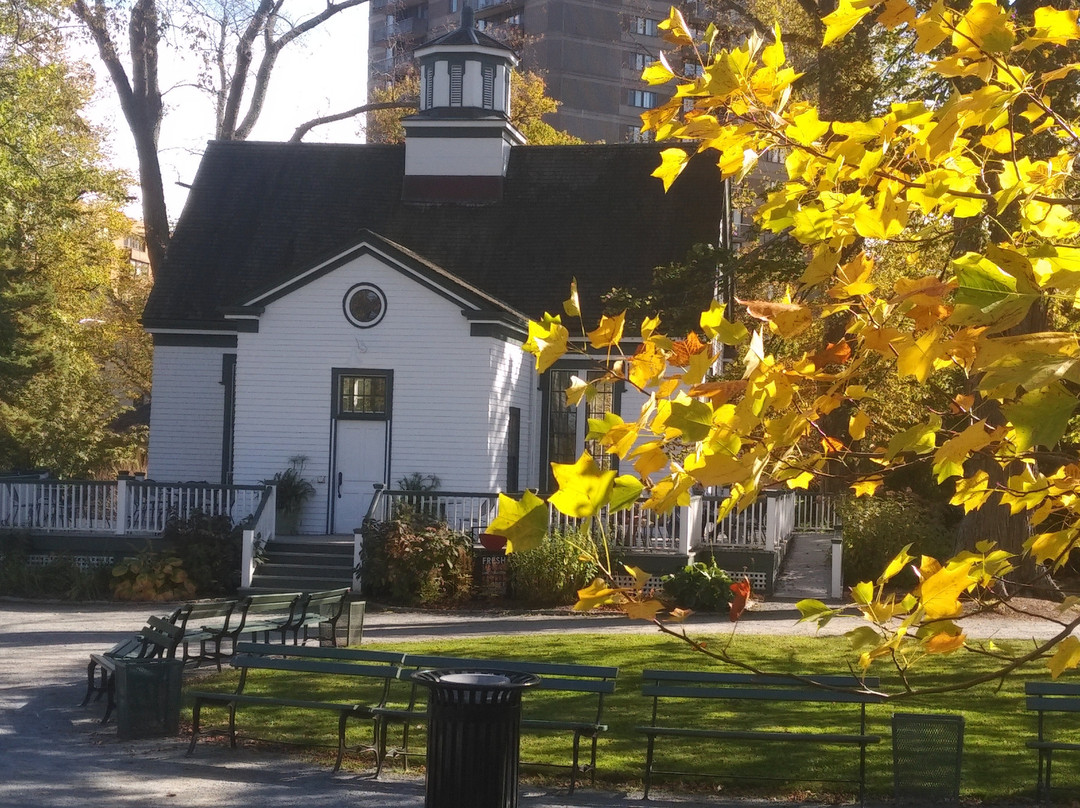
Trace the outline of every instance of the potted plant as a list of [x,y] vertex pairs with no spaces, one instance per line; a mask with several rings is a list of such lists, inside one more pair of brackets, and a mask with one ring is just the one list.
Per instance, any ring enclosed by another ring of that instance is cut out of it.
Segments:
[[262,480],[263,485],[274,485],[276,489],[276,517],[275,532],[279,535],[295,535],[298,531],[299,521],[304,502],[316,492],[312,483],[303,477],[303,469],[307,458],[303,456],[290,457],[290,467],[274,474],[273,478]]

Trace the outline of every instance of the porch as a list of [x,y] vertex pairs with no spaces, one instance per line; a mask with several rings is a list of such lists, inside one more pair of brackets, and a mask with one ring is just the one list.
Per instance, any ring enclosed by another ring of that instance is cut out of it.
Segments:
[[[282,557],[311,555],[324,546],[333,555],[338,577],[344,575],[358,561],[363,539],[359,528],[350,536],[275,537],[275,491],[273,486],[226,486],[201,483],[160,483],[123,475],[115,481],[62,481],[27,478],[0,480],[0,531],[29,535],[35,553],[66,552],[82,565],[105,563],[120,554],[137,552],[159,541],[169,518],[187,518],[195,512],[227,515],[243,528],[242,588],[261,585],[255,578],[257,557],[264,552]],[[767,491],[745,511],[718,516],[722,493],[693,495],[689,504],[662,515],[645,510],[642,502],[619,512],[602,511],[597,519],[613,549],[620,550],[626,560],[654,572],[656,586],[660,576],[694,561],[711,557],[734,578],[748,577],[756,591],[772,593],[791,540],[798,534],[839,532],[838,496],[797,491]],[[377,487],[366,517],[384,520],[408,510],[428,514],[474,537],[474,545],[497,514],[498,493],[400,491]],[[581,522],[550,508],[551,530],[577,529]],[[830,593],[840,595],[839,546],[832,548]],[[291,574],[288,569],[265,569],[260,577],[276,586]]]

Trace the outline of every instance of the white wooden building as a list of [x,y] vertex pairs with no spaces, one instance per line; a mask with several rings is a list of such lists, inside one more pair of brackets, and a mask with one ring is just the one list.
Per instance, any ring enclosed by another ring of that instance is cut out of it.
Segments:
[[513,53],[481,32],[465,26],[417,50],[422,79],[420,112],[406,120],[407,142],[403,145],[210,142],[143,318],[156,346],[148,471],[153,480],[252,484],[288,467],[291,457],[305,457],[304,474],[317,488],[303,512],[302,533],[350,533],[366,511],[375,483],[391,486],[409,474],[437,475],[446,491],[489,491],[547,487],[550,462],[572,462],[585,446],[585,420],[607,406],[636,414],[640,397],[615,389],[585,409],[567,407],[561,390],[585,365],[566,362],[538,378],[531,357],[521,352],[529,318],[559,312],[575,278],[588,322],[599,316],[601,295],[615,286],[645,288],[655,267],[684,259],[694,244],[717,242],[721,218],[722,186],[714,164],[696,159],[667,195],[652,174],[661,148],[651,145],[528,146],[506,116]]

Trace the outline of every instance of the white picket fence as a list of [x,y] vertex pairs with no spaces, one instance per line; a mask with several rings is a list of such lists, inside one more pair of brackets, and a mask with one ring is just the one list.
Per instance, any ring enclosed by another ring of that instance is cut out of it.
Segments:
[[198,483],[167,483],[121,478],[113,481],[0,480],[0,529],[47,533],[76,533],[88,535],[160,535],[170,517],[188,518],[197,511],[207,514],[228,516],[237,524],[253,516],[267,495],[268,486],[227,486]]

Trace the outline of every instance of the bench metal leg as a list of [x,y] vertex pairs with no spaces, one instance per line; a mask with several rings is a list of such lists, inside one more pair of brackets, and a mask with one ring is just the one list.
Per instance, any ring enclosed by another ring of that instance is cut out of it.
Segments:
[[651,777],[653,762],[655,735],[650,735],[648,740],[646,764],[644,782],[644,790],[643,799],[648,800],[651,783]]
[[571,779],[568,793],[573,794],[575,789],[579,767],[579,753],[580,731],[575,731],[573,743],[572,754]]
[[185,756],[192,756],[199,734],[200,726],[201,702],[197,700],[193,706],[192,721],[192,727],[191,740]]
[[338,772],[341,766],[345,750],[346,734],[346,724],[348,716],[348,712],[342,711],[339,716],[339,728],[338,749],[337,758],[333,770],[334,772]]

